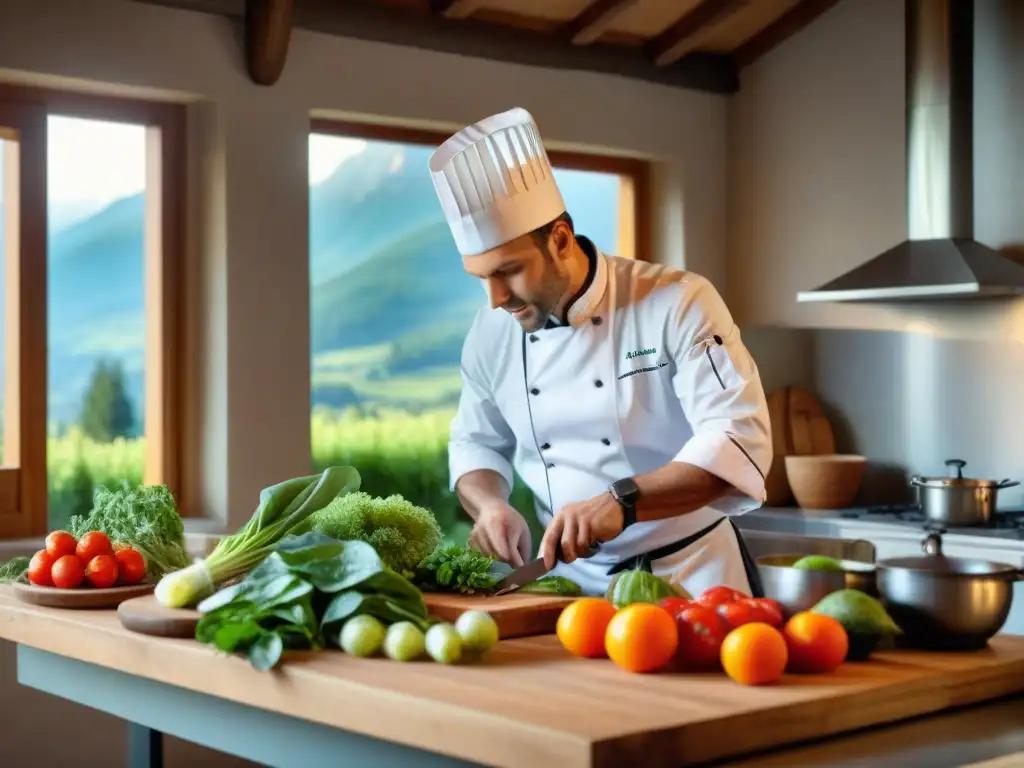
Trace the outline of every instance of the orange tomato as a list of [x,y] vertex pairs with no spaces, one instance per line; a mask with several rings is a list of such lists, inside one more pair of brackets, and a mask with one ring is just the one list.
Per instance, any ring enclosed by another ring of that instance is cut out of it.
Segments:
[[75,555],[64,555],[55,561],[51,570],[52,582],[57,588],[68,589],[76,588],[82,583],[85,573],[85,567],[80,558]]
[[826,673],[834,671],[845,659],[849,648],[848,636],[842,624],[832,617],[805,611],[794,615],[783,627],[783,633],[788,647],[790,671],[810,673]]
[[78,542],[76,549],[76,553],[79,559],[84,563],[88,563],[95,557],[101,555],[113,555],[114,551],[109,538],[103,533],[99,531],[91,531],[84,534]]
[[578,598],[563,609],[556,624],[556,634],[563,647],[575,655],[586,658],[597,658],[605,656],[605,633],[609,623],[616,612],[615,607],[606,599],[594,597]]
[[679,640],[675,618],[662,607],[648,603],[633,603],[619,610],[609,622],[605,636],[605,650],[614,663],[627,671],[641,673],[652,672],[666,665],[675,655]]
[[761,622],[756,622],[743,625],[732,630],[722,643],[720,659],[724,670],[731,679],[744,685],[763,685],[777,681],[785,671],[788,658],[788,650],[786,642],[781,632],[768,624]]
[[54,586],[51,573],[51,570],[56,558],[44,549],[39,551],[34,554],[30,561],[27,572],[27,577],[30,583],[39,586],[51,587]]
[[73,535],[63,530],[52,531],[46,538],[45,543],[45,550],[55,559],[65,555],[72,555],[76,553],[77,541]]
[[131,548],[124,548],[116,550],[115,555],[119,577],[122,582],[126,584],[135,584],[142,581],[146,572],[146,563],[142,554],[136,550]]

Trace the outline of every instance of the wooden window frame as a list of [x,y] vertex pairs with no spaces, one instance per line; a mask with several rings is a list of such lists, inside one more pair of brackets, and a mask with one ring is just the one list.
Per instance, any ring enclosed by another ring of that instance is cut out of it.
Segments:
[[[611,173],[618,175],[620,180],[619,210],[620,232],[615,255],[646,261],[651,261],[650,164],[646,161],[635,158],[553,149],[545,149],[554,168]],[[310,124],[310,133],[368,140],[437,146],[447,139],[450,134],[433,130],[387,124],[314,117]]]
[[19,159],[14,173],[5,162],[5,192],[14,191],[17,205],[5,204],[3,215],[16,211],[7,223],[17,223],[15,242],[5,235],[5,292],[6,393],[14,396],[17,407],[6,407],[3,466],[0,470],[0,540],[44,536],[48,529],[47,389],[47,119],[51,115],[139,124],[146,126],[145,323],[145,409],[143,420],[146,445],[143,483],[165,483],[179,502],[182,482],[184,355],[185,224],[186,109],[184,105],[0,83],[0,126],[16,133],[17,147],[6,156]]

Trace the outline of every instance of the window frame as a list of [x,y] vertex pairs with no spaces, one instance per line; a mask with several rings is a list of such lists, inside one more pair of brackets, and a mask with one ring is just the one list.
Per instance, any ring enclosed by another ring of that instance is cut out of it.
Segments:
[[[47,343],[48,262],[47,123],[50,115],[138,124],[146,127],[145,264],[145,409],[143,417],[145,444],[144,484],[165,483],[180,504],[182,483],[185,316],[187,111],[186,105],[39,87],[0,83],[0,126],[17,131],[17,149],[10,155],[19,157],[17,216],[18,226],[17,258],[5,259],[6,276],[14,276],[19,289],[12,291],[6,279],[3,287],[17,308],[7,303],[4,335],[8,350],[17,349],[5,368],[15,380],[17,403],[6,415],[18,414],[14,425],[5,417],[5,457],[0,472],[0,540],[39,537],[48,532],[48,398],[47,375],[48,360]],[[16,450],[6,438],[17,435]]]
[[[650,200],[651,167],[649,162],[640,158],[545,148],[551,164],[557,169],[591,171],[617,174],[620,179],[620,221],[627,221],[632,237],[627,238],[621,233],[615,255],[651,261],[651,230],[652,222]],[[451,133],[415,127],[366,121],[315,117],[310,120],[310,133],[376,141],[438,146],[448,138]]]

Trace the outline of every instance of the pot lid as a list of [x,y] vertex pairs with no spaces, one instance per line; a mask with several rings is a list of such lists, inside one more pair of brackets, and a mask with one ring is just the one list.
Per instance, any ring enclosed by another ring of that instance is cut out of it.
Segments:
[[963,468],[967,465],[965,461],[957,459],[949,459],[944,462],[947,467],[955,468],[956,476],[934,477],[925,477],[915,476],[912,480],[912,485],[924,487],[960,487],[993,488],[1005,487],[1018,484],[1005,480],[1000,481],[970,478],[963,478]]

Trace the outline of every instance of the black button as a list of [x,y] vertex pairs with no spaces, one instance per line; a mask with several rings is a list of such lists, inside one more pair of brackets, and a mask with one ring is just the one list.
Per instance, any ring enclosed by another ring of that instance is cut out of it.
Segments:
[[545,443],[541,445],[541,450],[546,450],[550,448],[550,444],[549,443]]
[[609,439],[605,438],[602,438],[601,442],[605,445],[608,446],[611,444]]
[[596,387],[599,387],[597,388],[603,387],[603,383],[601,380],[597,380],[594,382]]
[[531,342],[535,342],[538,341],[538,337],[535,335],[530,334],[529,339]]
[[549,463],[548,465],[547,463],[547,468],[554,468],[554,464],[553,463]]
[[718,335],[713,335],[713,339],[717,345],[722,346],[723,342],[722,338]]
[[538,395],[539,393],[539,389],[535,388],[532,388],[529,392],[533,395]]
[[594,316],[591,320],[592,324],[596,326],[601,325],[602,321],[602,318],[598,316]]

